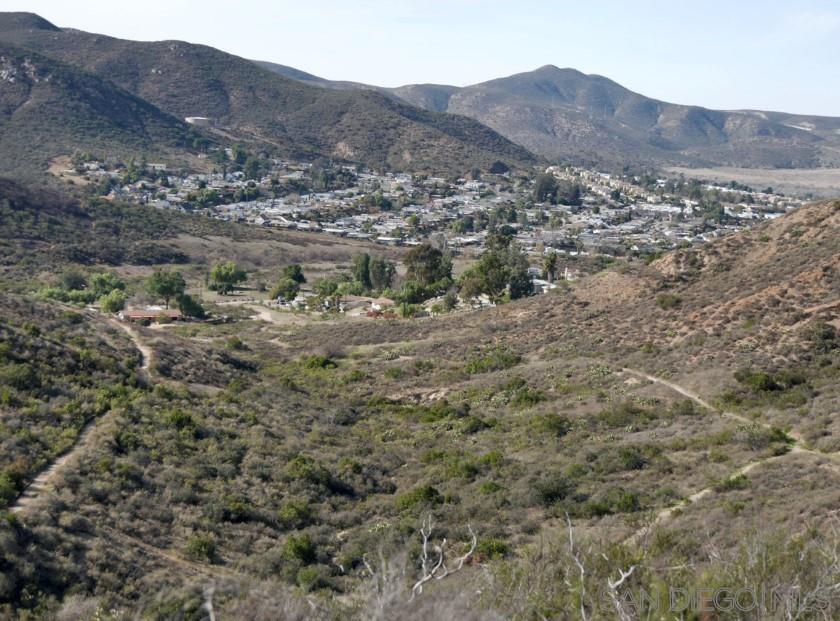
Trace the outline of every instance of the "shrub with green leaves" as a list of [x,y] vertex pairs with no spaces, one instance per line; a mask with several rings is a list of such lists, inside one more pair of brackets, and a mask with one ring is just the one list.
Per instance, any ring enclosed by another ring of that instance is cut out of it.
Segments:
[[718,492],[725,492],[746,489],[749,485],[749,479],[746,475],[741,473],[724,479],[714,485],[714,490]]
[[592,499],[586,502],[581,511],[582,515],[593,517],[621,513],[633,513],[639,511],[643,508],[643,503],[641,495],[636,491],[624,488],[613,487],[604,491]]
[[300,588],[307,592],[314,591],[328,585],[329,569],[325,566],[312,566],[310,565],[299,569],[296,575],[296,582]]
[[302,534],[300,535],[290,535],[283,545],[281,555],[284,560],[307,565],[314,563],[317,559],[316,547],[309,534]]
[[313,355],[304,360],[304,365],[306,368],[315,370],[320,369],[333,369],[338,367],[337,363],[326,355]]
[[439,504],[443,501],[441,494],[437,489],[430,485],[422,485],[397,497],[395,504],[396,508],[400,511],[414,510],[419,508],[433,506]]
[[644,425],[657,418],[653,412],[631,401],[624,401],[600,412],[595,418],[598,422],[608,427],[620,427],[639,426]]
[[122,310],[125,306],[126,298],[126,294],[121,289],[116,289],[99,298],[100,309],[105,313],[116,313]]
[[309,505],[306,501],[298,499],[290,499],[283,502],[278,512],[278,520],[286,529],[298,529],[306,527],[311,523],[313,518],[312,511]]
[[649,462],[648,458],[640,448],[635,446],[606,447],[597,457],[596,462],[596,467],[598,471],[605,474],[643,469]]
[[192,430],[196,429],[197,425],[190,413],[177,409],[170,412],[168,417],[169,423],[179,431],[186,430]]
[[475,354],[468,359],[466,366],[466,372],[470,374],[476,374],[504,370],[512,367],[518,364],[521,360],[521,356],[501,346],[496,346]]
[[752,423],[743,425],[738,428],[737,437],[740,441],[753,451],[760,451],[768,448],[774,445],[778,445],[780,450],[782,449],[786,450],[793,442],[792,438],[786,434],[783,430],[776,427],[766,427],[757,423]]
[[329,471],[311,457],[304,455],[298,455],[289,461],[286,466],[286,472],[291,479],[306,481],[313,484],[327,486],[331,485],[332,477]]
[[213,537],[205,534],[198,534],[191,537],[187,540],[185,551],[186,555],[190,558],[197,561],[212,561],[216,552],[216,545]]
[[547,507],[551,506],[565,499],[573,493],[575,489],[575,484],[559,473],[546,473],[541,478],[534,482],[533,489],[536,494],[537,502]]
[[497,538],[485,538],[478,541],[475,552],[482,558],[490,560],[503,558],[509,554],[509,547],[507,543],[501,539]]
[[682,302],[682,298],[678,295],[670,293],[664,293],[657,296],[657,303],[660,308],[664,310],[670,310],[679,307]]
[[568,418],[556,413],[547,413],[535,416],[531,420],[531,425],[535,431],[539,433],[559,438],[565,436],[572,428],[572,424]]

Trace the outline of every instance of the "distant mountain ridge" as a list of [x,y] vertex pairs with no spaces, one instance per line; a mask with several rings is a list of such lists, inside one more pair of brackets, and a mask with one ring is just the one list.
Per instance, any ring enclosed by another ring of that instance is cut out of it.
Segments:
[[[840,166],[840,118],[746,110],[724,111],[667,103],[632,92],[608,78],[547,65],[535,70],[464,87],[424,83],[391,88],[324,79],[288,66],[243,59],[211,47],[178,41],[136,42],[56,26],[32,13],[0,13],[0,44],[39,55],[40,64],[57,62],[52,71],[76,76],[60,83],[69,90],[61,95],[52,92],[53,85],[38,84],[33,92],[41,96],[21,99],[21,85],[0,79],[1,155],[6,155],[2,169],[44,167],[44,161],[80,149],[153,153],[185,149],[190,135],[183,118],[203,115],[217,121],[216,138],[266,145],[283,158],[309,159],[322,156],[384,168],[458,174],[475,167],[486,169],[499,160],[514,167],[529,167],[539,162],[534,153],[548,160],[604,164],[705,167],[808,168]],[[67,117],[62,119],[56,101],[75,102]],[[20,145],[32,142],[33,148],[21,155]],[[7,54],[25,62],[26,54]],[[86,83],[84,93],[71,90]]]
[[[324,90],[261,68],[252,62],[210,47],[177,41],[137,42],[57,27],[36,15],[23,13],[0,13],[0,41],[61,62],[114,85],[178,120],[191,116],[213,117],[224,130],[226,137],[270,145],[283,156],[301,158],[324,156],[381,167],[442,172],[462,172],[475,167],[488,168],[498,160],[512,166],[531,166],[536,160],[532,153],[471,118],[427,110],[375,91],[361,92],[357,89]],[[45,125],[45,137],[49,135],[50,124]]]
[[[840,165],[840,118],[757,111],[724,111],[667,103],[635,93],[607,78],[547,65],[538,69],[465,87],[425,84],[379,89],[403,101],[434,111],[460,114],[474,118],[534,152],[551,159],[588,160],[618,164],[630,162],[656,165],[719,166],[802,168]],[[332,82],[305,73],[308,83],[331,88],[348,88],[351,82]],[[295,70],[276,65],[268,68],[295,79]]]

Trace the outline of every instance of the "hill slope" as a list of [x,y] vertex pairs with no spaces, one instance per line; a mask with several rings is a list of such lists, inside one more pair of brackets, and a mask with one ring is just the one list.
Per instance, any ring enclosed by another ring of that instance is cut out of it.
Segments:
[[[840,139],[834,131],[840,127],[840,119],[802,119],[780,114],[715,111],[699,107],[670,104],[639,95],[606,78],[547,65],[537,70],[461,89],[449,99],[446,110],[471,115],[542,154],[557,153],[568,157],[570,146],[612,157],[635,157],[666,162],[682,161],[751,166],[808,167],[840,162]],[[794,127],[805,122],[814,123],[814,131]]]
[[30,51],[0,42],[0,152],[6,156],[0,159],[0,170],[18,172],[45,168],[48,159],[60,155],[69,155],[78,150],[96,151],[107,150],[109,154],[123,156],[140,153],[157,153],[186,146],[190,133],[189,126],[145,101],[98,77]]
[[[586,159],[611,163],[641,162],[657,165],[723,165],[727,166],[799,168],[840,165],[840,119],[759,111],[716,111],[700,107],[671,104],[637,94],[604,77],[548,65],[535,70],[462,88],[435,84],[410,85],[381,90],[409,103],[434,111],[462,114],[478,120],[510,139],[546,157],[574,160]],[[351,88],[355,83],[330,81],[276,64],[271,69],[288,77],[329,88]]]
[[[0,180],[0,236],[29,247],[0,274],[0,286],[23,295],[0,295],[0,380],[0,503],[9,506],[26,483],[75,439],[83,421],[95,419],[92,440],[75,449],[73,462],[11,520],[0,520],[3,547],[0,609],[43,609],[43,618],[92,618],[101,601],[128,614],[163,619],[195,611],[215,583],[219,617],[328,619],[377,618],[366,606],[388,607],[382,618],[422,618],[460,592],[475,616],[438,613],[438,618],[566,618],[577,608],[581,590],[563,579],[572,574],[567,518],[573,521],[590,580],[586,606],[618,566],[638,566],[633,582],[646,589],[676,578],[690,587],[724,579],[731,555],[744,542],[753,560],[755,532],[773,542],[755,580],[800,585],[802,574],[826,576],[793,545],[789,562],[779,561],[780,545],[796,544],[796,533],[831,534],[826,522],[838,507],[840,363],[837,248],[840,202],[813,205],[741,234],[669,255],[650,265],[635,259],[537,296],[479,311],[463,310],[431,318],[378,320],[362,317],[283,314],[248,303],[254,289],[207,306],[232,322],[171,325],[164,330],[129,326],[134,343],[107,318],[32,297],[68,265],[67,251],[82,241],[121,248],[136,242],[175,243],[187,233],[210,240],[224,235],[224,258],[236,259],[230,237],[253,244],[288,234],[116,203],[77,205]],[[418,567],[410,553],[419,548],[421,519],[434,515],[434,542],[448,537],[454,557],[475,531],[477,553],[458,576],[440,581],[409,602]],[[201,285],[213,259],[204,254],[179,268],[193,288]],[[121,269],[129,295],[144,294],[146,269]],[[287,245],[272,257],[259,248],[266,270],[276,275],[292,258]],[[150,351],[147,387],[134,377],[139,345]],[[293,586],[308,591],[300,614],[289,615]],[[399,571],[396,578],[369,575],[388,562]],[[655,519],[657,528],[648,541],[635,536]],[[88,276],[102,268],[72,258]],[[528,551],[549,553],[534,565]],[[717,543],[722,555],[710,556],[708,541]],[[387,580],[391,601],[377,597]],[[348,265],[351,253],[328,261]]]
[[0,15],[0,38],[84,69],[114,83],[178,118],[207,115],[242,138],[267,142],[289,157],[324,156],[415,170],[460,171],[502,160],[511,165],[530,164],[534,156],[473,119],[423,110],[376,92],[334,91],[308,86],[258,67],[250,61],[204,46],[175,41],[155,42],[133,42],[72,30],[59,30],[36,17],[9,13]]

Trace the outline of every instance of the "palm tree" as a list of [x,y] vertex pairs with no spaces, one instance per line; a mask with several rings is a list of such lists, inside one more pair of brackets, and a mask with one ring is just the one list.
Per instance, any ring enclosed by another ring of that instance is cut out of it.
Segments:
[[558,267],[558,256],[556,252],[552,250],[544,259],[543,270],[549,283],[553,283],[554,278]]

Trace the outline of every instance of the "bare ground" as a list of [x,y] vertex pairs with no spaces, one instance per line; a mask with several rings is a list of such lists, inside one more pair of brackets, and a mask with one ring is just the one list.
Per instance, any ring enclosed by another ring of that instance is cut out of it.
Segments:
[[816,197],[831,198],[840,196],[840,169],[760,169],[725,167],[715,168],[690,168],[674,167],[666,170],[673,173],[683,174],[689,177],[725,182],[735,181],[749,185],[757,189],[772,187],[776,190],[795,195],[804,195],[810,193]]

